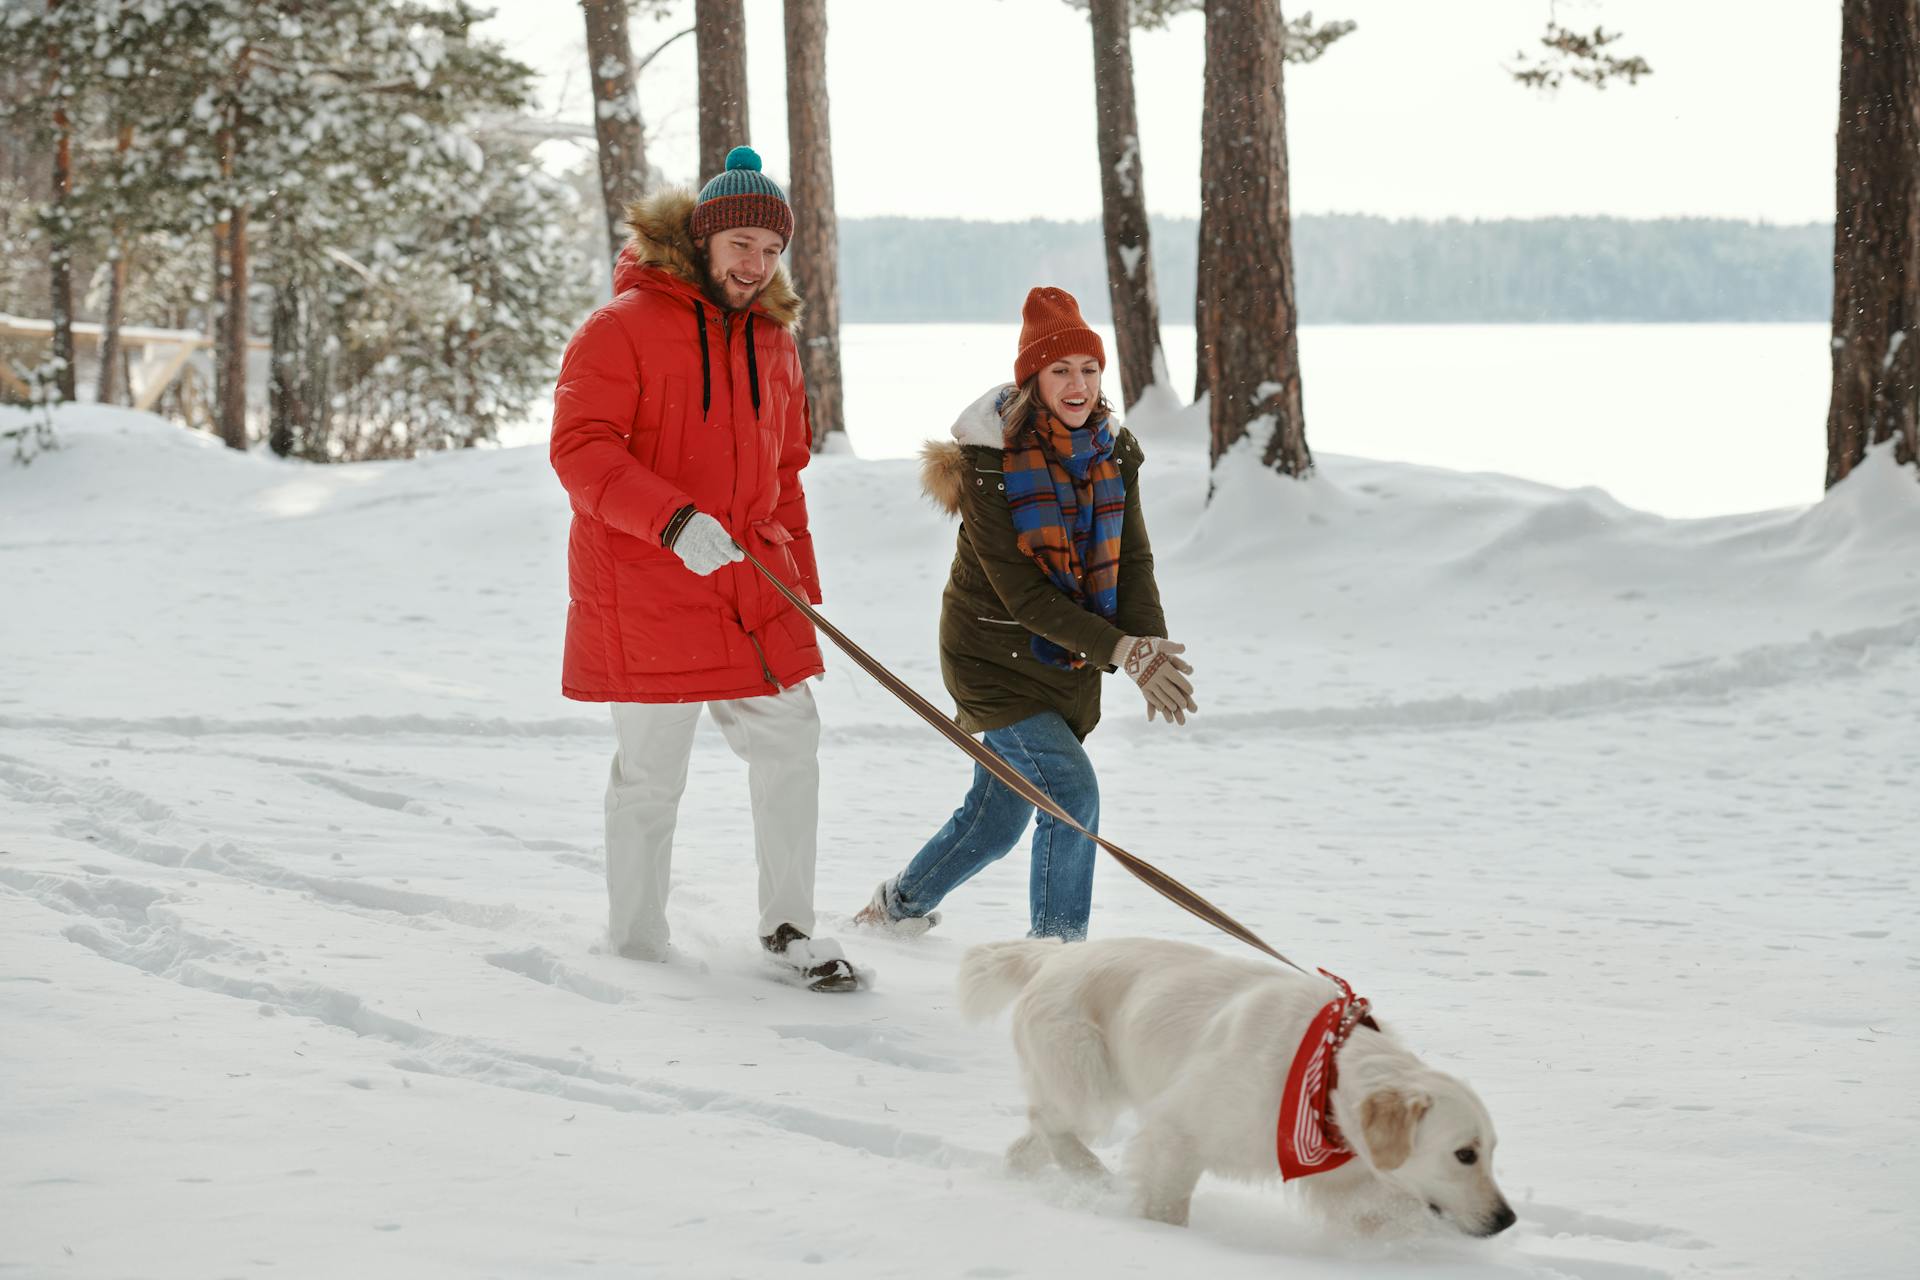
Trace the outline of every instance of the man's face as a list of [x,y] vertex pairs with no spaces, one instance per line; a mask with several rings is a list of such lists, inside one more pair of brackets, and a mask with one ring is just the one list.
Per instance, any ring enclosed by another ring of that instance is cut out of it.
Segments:
[[717,233],[707,238],[701,246],[706,254],[708,275],[707,290],[714,300],[732,311],[746,310],[770,283],[785,245],[778,234],[765,228],[741,227]]

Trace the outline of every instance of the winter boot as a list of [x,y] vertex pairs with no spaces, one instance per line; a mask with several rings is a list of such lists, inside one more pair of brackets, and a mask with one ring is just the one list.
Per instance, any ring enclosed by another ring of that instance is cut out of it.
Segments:
[[790,968],[799,982],[814,991],[835,992],[857,990],[861,984],[859,974],[845,957],[837,943],[829,939],[813,939],[788,923],[782,923],[773,935],[761,937],[762,946],[784,967]]
[[917,938],[939,923],[941,916],[938,911],[930,912],[925,917],[898,917],[891,914],[890,898],[894,880],[880,882],[869,902],[854,915],[852,923],[855,927],[872,930],[904,938]]

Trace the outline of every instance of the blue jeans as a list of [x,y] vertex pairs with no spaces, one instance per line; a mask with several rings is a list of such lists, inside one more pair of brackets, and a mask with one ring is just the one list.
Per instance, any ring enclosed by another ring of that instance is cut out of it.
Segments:
[[[951,892],[1016,846],[1036,808],[976,764],[972,786],[958,810],[888,886],[887,905],[894,918],[925,916]],[[1090,831],[1097,831],[1099,804],[1097,778],[1084,748],[1059,713],[1045,712],[985,734],[985,743]],[[1095,843],[1041,812],[1034,827],[1030,881],[1030,936],[1082,940],[1087,932],[1096,849]]]

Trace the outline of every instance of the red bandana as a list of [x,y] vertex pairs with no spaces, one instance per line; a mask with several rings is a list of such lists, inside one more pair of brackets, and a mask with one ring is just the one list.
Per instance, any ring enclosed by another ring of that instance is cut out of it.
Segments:
[[1318,970],[1343,992],[1318,1012],[1303,1037],[1290,1068],[1281,1103],[1277,1135],[1278,1161],[1284,1181],[1335,1169],[1354,1158],[1331,1116],[1330,1099],[1336,1080],[1336,1056],[1357,1023],[1371,1024],[1368,1001],[1355,996],[1346,981],[1323,969]]

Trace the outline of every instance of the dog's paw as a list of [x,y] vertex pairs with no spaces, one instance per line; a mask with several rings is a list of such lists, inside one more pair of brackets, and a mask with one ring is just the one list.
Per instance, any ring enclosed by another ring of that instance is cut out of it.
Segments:
[[1045,1171],[1053,1161],[1045,1139],[1037,1133],[1028,1132],[1013,1142],[1007,1150],[1006,1159],[1009,1171],[1018,1176],[1034,1177]]
[[1169,1201],[1143,1197],[1136,1200],[1134,1208],[1138,1216],[1176,1227],[1188,1227],[1190,1218],[1191,1196],[1177,1201]]

